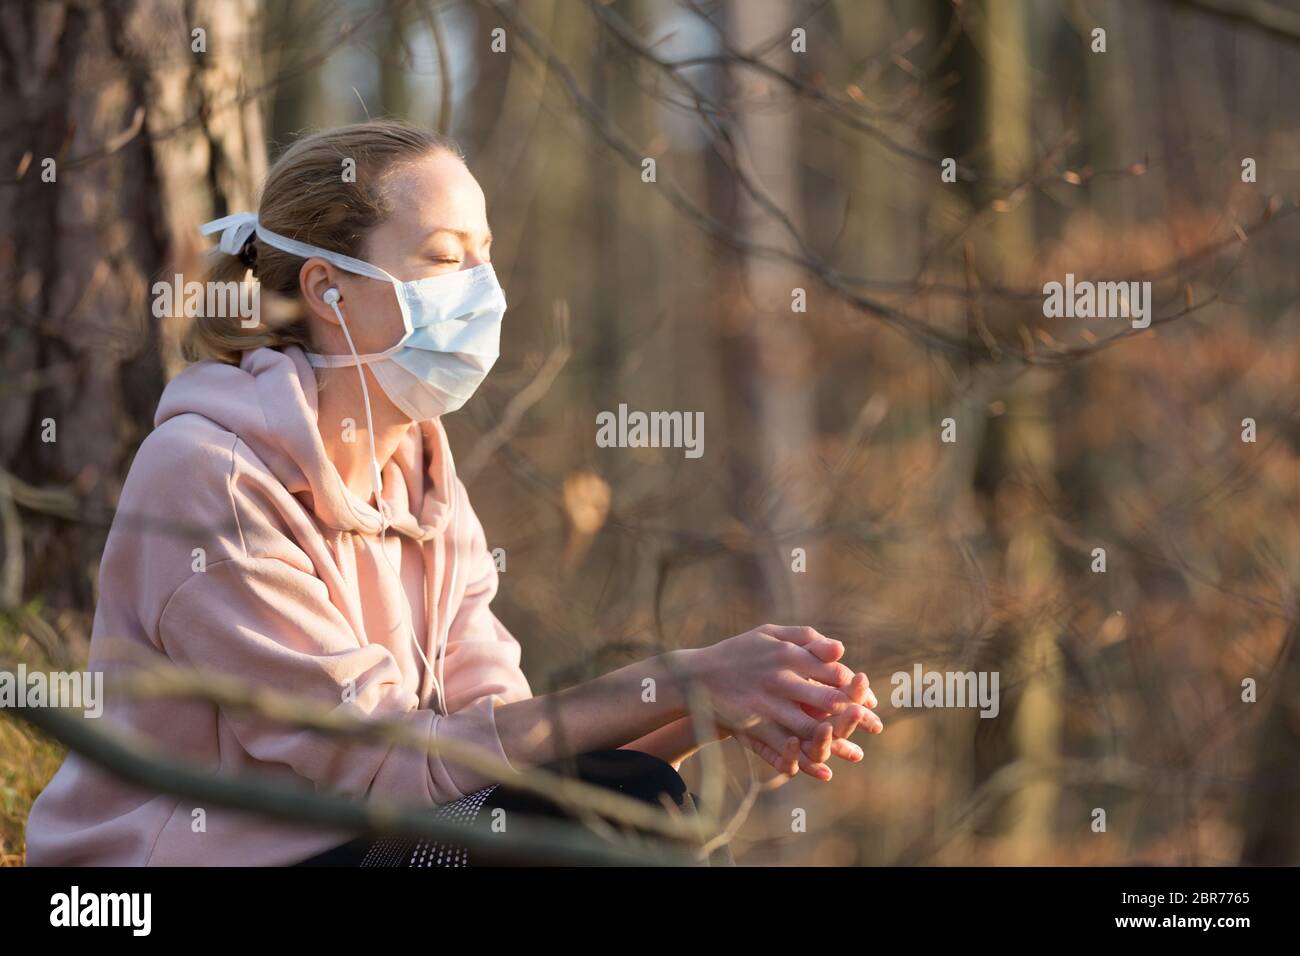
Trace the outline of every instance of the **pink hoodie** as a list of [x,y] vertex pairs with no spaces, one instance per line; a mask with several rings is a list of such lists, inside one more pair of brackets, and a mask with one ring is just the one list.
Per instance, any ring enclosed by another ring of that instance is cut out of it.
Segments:
[[[331,705],[402,720],[422,734],[473,744],[506,761],[495,724],[494,706],[530,697],[517,643],[488,607],[499,585],[495,566],[438,421],[412,427],[383,473],[384,498],[393,514],[385,545],[381,545],[379,512],[349,492],[326,454],[316,426],[316,382],[300,349],[246,352],[239,367],[204,361],[187,369],[166,386],[151,435],[142,444],[126,481],[100,569],[100,596],[91,639],[90,668],[110,676],[117,666],[104,642],[118,637],[165,663],[219,672]],[[139,789],[72,753],[32,807],[27,829],[29,865],[274,865],[295,862],[353,838],[355,833],[301,826]],[[321,789],[435,806],[492,783],[462,767],[402,746],[334,740],[199,700],[117,698],[108,693],[103,719],[209,771],[311,783]],[[415,651],[408,626],[414,627],[431,662],[439,636],[448,627],[445,662],[449,717],[437,713],[434,681]],[[356,703],[341,703],[351,681]]]

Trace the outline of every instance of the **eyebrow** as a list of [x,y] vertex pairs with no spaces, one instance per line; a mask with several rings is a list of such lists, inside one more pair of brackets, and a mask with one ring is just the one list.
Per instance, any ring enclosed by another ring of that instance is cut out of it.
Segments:
[[[469,232],[449,227],[436,227],[429,232],[430,237],[439,233],[450,233],[456,236],[465,244],[469,244],[472,238]],[[489,244],[494,240],[490,228],[486,235],[486,239]]]

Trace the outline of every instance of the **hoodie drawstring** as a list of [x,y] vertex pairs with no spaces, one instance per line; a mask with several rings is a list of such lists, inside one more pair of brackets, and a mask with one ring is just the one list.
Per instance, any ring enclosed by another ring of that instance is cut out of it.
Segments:
[[432,643],[433,651],[433,660],[426,670],[424,681],[426,686],[431,685],[435,695],[437,711],[446,715],[446,705],[436,667],[438,655],[438,637],[441,614],[440,609],[439,593],[441,588],[441,574],[439,556],[435,538],[421,541],[426,563],[432,565],[432,574],[425,574],[425,591],[428,610],[426,616],[427,628],[426,639]]

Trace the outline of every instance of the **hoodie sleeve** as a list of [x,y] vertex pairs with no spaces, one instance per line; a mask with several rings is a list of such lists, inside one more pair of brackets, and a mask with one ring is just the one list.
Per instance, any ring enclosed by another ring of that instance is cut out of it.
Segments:
[[[417,694],[403,688],[400,669],[388,649],[376,644],[361,645],[338,609],[331,604],[326,585],[315,576],[277,558],[236,557],[209,564],[205,572],[193,574],[175,591],[160,617],[159,634],[165,651],[177,665],[244,678],[255,676],[259,686],[365,716],[402,719],[423,738],[453,738],[459,743],[475,746],[509,766],[495,726],[494,701],[490,696],[449,717],[418,708]],[[248,754],[260,761],[287,766],[324,789],[412,802],[445,803],[494,782],[423,751],[386,742],[351,741],[299,729],[248,712],[221,709],[220,718]]]
[[531,698],[532,692],[520,665],[521,649],[518,642],[492,612],[490,604],[497,593],[499,581],[495,560],[488,550],[482,525],[473,510],[464,487],[459,485],[458,522],[461,526],[453,537],[458,546],[458,575],[464,575],[465,587],[448,634],[444,665],[449,707],[454,716],[464,708],[472,708],[486,698],[495,697],[506,703]]

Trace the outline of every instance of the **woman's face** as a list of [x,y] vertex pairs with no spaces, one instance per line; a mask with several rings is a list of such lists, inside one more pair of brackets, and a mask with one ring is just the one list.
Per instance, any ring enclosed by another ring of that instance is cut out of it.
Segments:
[[[489,261],[491,240],[483,191],[461,160],[451,153],[440,150],[420,160],[392,170],[383,184],[391,214],[388,220],[372,231],[359,256],[405,282],[473,268]],[[304,292],[319,322],[312,330],[317,352],[349,355],[347,343],[330,308],[317,308],[320,294],[330,285],[338,286],[341,294],[339,305],[358,353],[380,352],[396,344],[405,332],[394,288],[390,283],[349,273],[313,259],[303,274]]]

